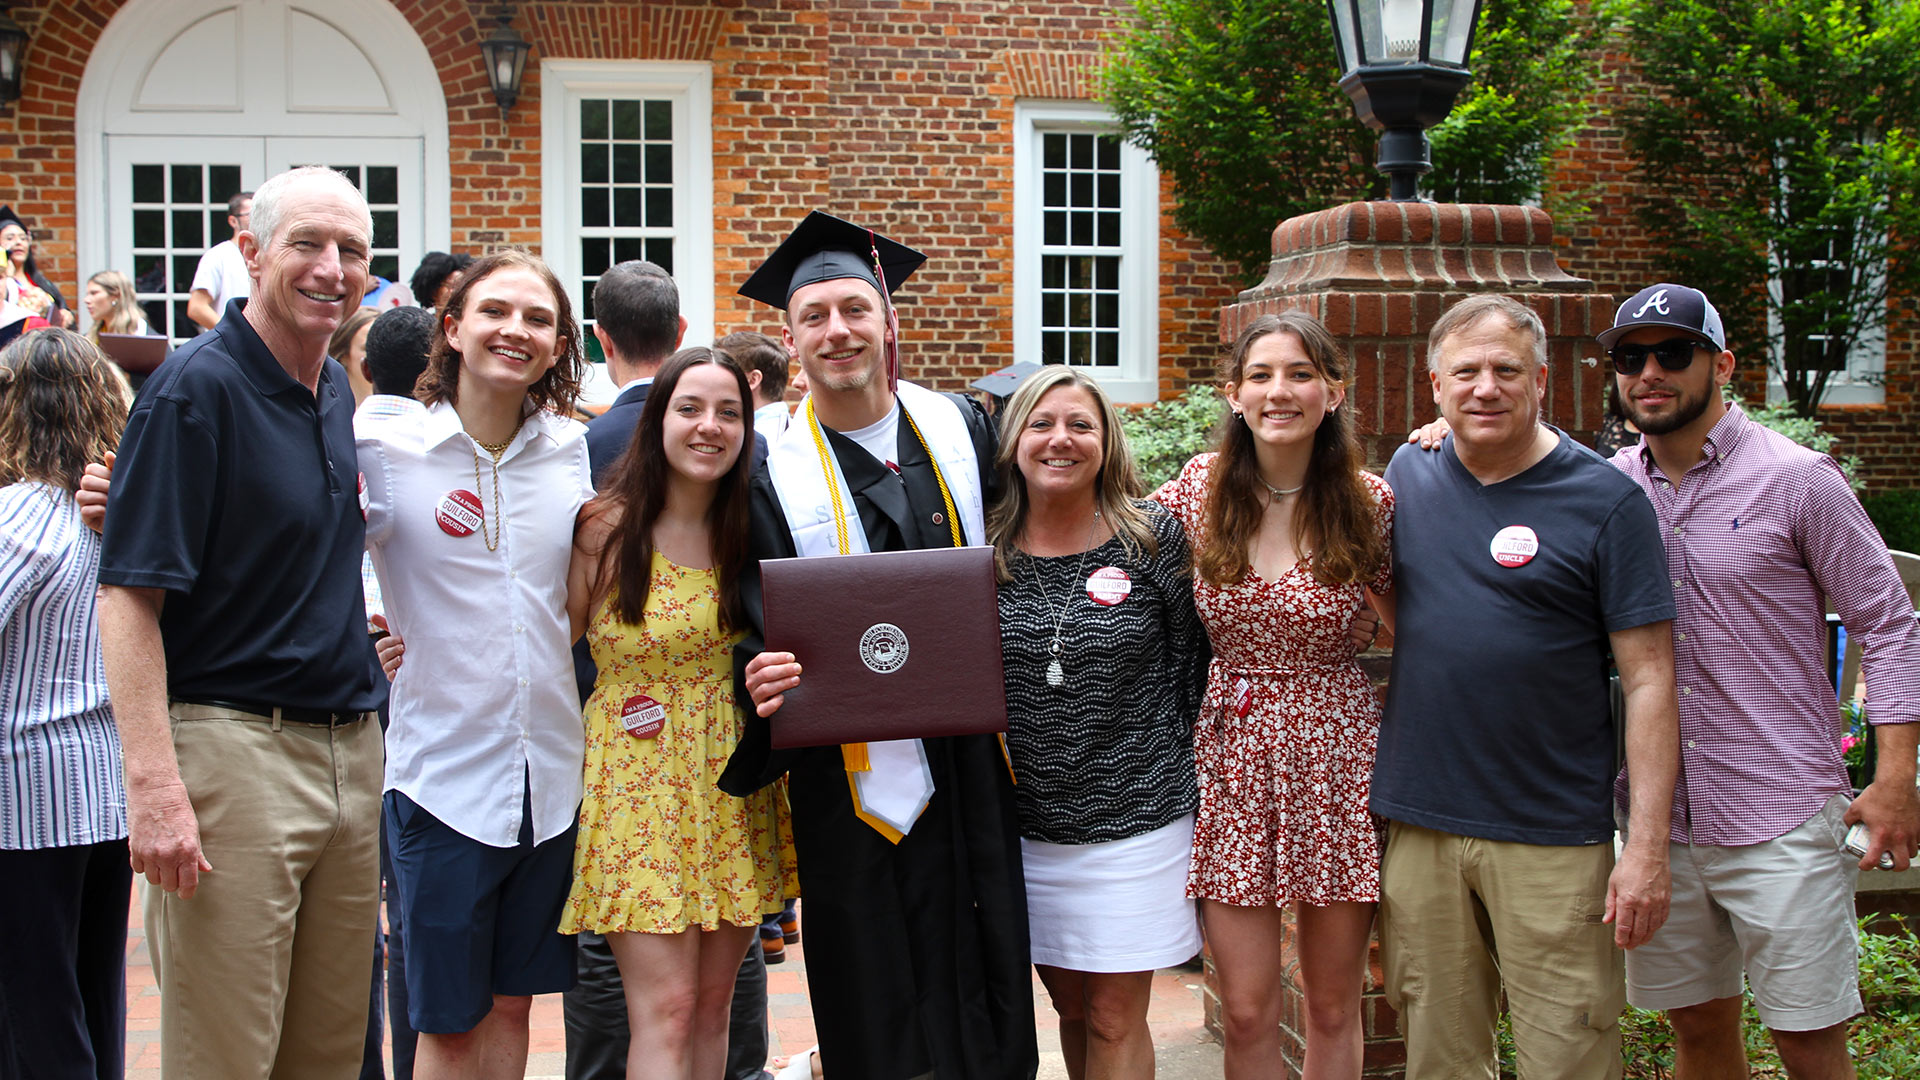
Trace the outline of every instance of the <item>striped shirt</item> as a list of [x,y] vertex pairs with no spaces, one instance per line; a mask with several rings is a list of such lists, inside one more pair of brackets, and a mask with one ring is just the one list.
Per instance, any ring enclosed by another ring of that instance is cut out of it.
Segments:
[[[1675,792],[1671,835],[1673,842],[1735,847],[1774,839],[1808,821],[1833,794],[1850,788],[1841,757],[1842,724],[1825,657],[1827,644],[1822,597],[1829,599],[1851,633],[1862,637],[1867,717],[1875,724],[1920,722],[1920,626],[1884,542],[1831,457],[1810,451],[1748,419],[1736,405],[1708,434],[1703,455],[1676,488],[1660,471],[1644,441],[1623,449],[1611,460],[1648,493],[1660,523],[1675,600],[1674,649],[1681,728],[1681,776]],[[1625,774],[1616,792],[1624,804]]]
[[5,725],[0,744],[0,849],[14,850],[87,845],[127,836],[120,746],[108,698],[94,601],[101,546],[99,536],[82,525],[73,495],[43,483],[25,482],[0,488],[0,713]]

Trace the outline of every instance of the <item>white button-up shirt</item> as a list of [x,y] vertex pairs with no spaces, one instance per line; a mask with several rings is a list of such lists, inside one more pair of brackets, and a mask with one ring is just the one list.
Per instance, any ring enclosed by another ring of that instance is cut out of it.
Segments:
[[[491,456],[471,441],[452,406],[442,401],[415,415],[357,417],[355,438],[366,485],[367,544],[380,581],[391,628],[407,642],[407,657],[391,689],[385,783],[463,835],[497,848],[516,845],[528,788],[535,841],[550,839],[573,823],[581,796],[584,734],[571,657],[565,584],[576,513],[593,494],[583,424],[545,411],[530,416],[499,461],[497,500]],[[466,491],[481,508],[481,522],[464,536],[443,529],[436,512],[445,496]]]

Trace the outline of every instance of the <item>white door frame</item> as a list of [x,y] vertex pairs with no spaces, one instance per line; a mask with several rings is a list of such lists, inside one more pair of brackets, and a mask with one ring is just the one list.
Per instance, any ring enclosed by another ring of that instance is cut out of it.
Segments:
[[[401,248],[415,258],[424,250],[449,249],[451,208],[446,100],[433,62],[417,34],[393,5],[380,0],[207,0],[130,0],[109,22],[89,56],[76,100],[75,131],[76,248],[81,277],[113,266],[112,249],[132,244],[114,237],[107,137],[146,136],[169,139],[187,136],[304,137],[410,138],[423,146],[419,168],[423,199],[416,220],[419,249]],[[153,63],[181,32],[207,18],[236,11],[246,36],[240,59],[257,85],[275,88],[275,93],[249,97],[240,109],[196,110],[136,108],[136,96]],[[285,74],[277,69],[289,9],[323,20],[359,46],[384,81],[395,111],[389,113],[288,111],[285,102]]]

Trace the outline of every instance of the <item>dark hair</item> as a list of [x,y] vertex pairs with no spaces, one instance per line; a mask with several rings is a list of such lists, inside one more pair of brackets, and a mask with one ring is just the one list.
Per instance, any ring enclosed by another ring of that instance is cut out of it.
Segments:
[[465,314],[466,302],[474,286],[496,272],[507,269],[526,269],[543,279],[554,297],[557,336],[555,364],[528,389],[528,397],[536,406],[569,415],[579,394],[585,361],[569,297],[551,269],[540,258],[520,249],[505,249],[474,261],[449,299],[446,311],[436,313],[440,318],[426,366],[414,389],[415,396],[429,405],[439,401],[457,402],[461,356],[451,348],[444,329],[447,318],[456,321]]
[[609,508],[622,511],[600,553],[600,589],[611,598],[617,617],[626,624],[642,625],[650,586],[653,548],[652,530],[663,509],[669,484],[669,466],[664,447],[664,418],[682,374],[697,365],[714,364],[734,375],[741,396],[743,431],[738,457],[719,484],[707,514],[712,543],[722,631],[746,627],[746,615],[737,583],[746,562],[750,513],[748,497],[753,436],[751,398],[744,370],[727,354],[704,346],[681,350],[668,358],[648,393],[632,438],[599,487]]
[[596,282],[591,298],[592,316],[597,327],[603,329],[622,358],[631,363],[655,362],[671,353],[679,339],[680,302],[677,287],[669,273],[659,266],[645,260],[627,260],[608,268]]
[[409,286],[417,302],[430,309],[441,286],[450,275],[467,269],[474,261],[472,255],[447,253],[435,251],[425,255],[409,280]]
[[342,320],[329,339],[328,355],[343,365],[347,363],[352,340],[362,328],[376,319],[379,313],[376,309],[362,306],[357,308]]
[[99,461],[118,444],[128,416],[127,390],[108,360],[90,340],[72,331],[48,328],[24,334],[0,352],[0,482],[41,481],[68,492],[77,487],[86,464]]
[[735,358],[745,369],[762,373],[758,393],[769,401],[779,401],[784,395],[787,389],[790,358],[788,353],[779,340],[767,334],[750,331],[739,331],[724,335],[714,345]]
[[375,393],[405,397],[413,395],[415,385],[425,368],[429,351],[433,345],[437,321],[431,313],[419,307],[397,307],[380,314],[368,332],[365,357]]
[[242,191],[230,197],[227,203],[228,209],[228,216],[239,217],[243,206],[253,198],[254,193],[250,191]]
[[[1315,577],[1327,585],[1343,585],[1370,579],[1389,554],[1375,522],[1374,496],[1360,475],[1361,459],[1351,402],[1325,414],[1316,430],[1303,491],[1291,524],[1296,552],[1311,552],[1310,566]],[[1220,587],[1241,580],[1249,564],[1249,547],[1266,514],[1253,436],[1246,423],[1227,420],[1221,435],[1204,508],[1204,542],[1195,549],[1195,567],[1206,582]],[[1322,380],[1339,387],[1349,381],[1349,361],[1321,321],[1303,312],[1289,311],[1257,318],[1242,331],[1229,354],[1224,381],[1237,385],[1242,381],[1247,358],[1254,344],[1271,333],[1293,334]]]
[[[27,277],[37,287],[48,294],[52,301],[45,316],[57,325],[57,312],[68,308],[62,292],[38,269],[35,253],[36,245],[32,238],[32,231],[25,221],[12,211],[10,207],[0,207],[0,226],[11,222],[28,235],[28,247],[22,268]],[[5,261],[4,256],[0,256],[0,261]],[[6,273],[11,273],[10,266]]]

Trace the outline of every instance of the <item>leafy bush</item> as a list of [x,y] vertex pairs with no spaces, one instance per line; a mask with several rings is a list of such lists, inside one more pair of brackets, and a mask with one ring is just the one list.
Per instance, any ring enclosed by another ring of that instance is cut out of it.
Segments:
[[[1799,415],[1790,401],[1777,398],[1760,407],[1745,406],[1749,418],[1807,448],[1834,457],[1858,494],[1865,487],[1858,478],[1861,463],[1855,455],[1834,455],[1833,448],[1837,441],[1836,437],[1826,431],[1817,419]],[[1728,401],[1738,400],[1729,388],[1723,388],[1723,393]]]
[[1910,552],[1920,552],[1920,489],[1882,493],[1863,497],[1862,503],[1890,548]]
[[1122,428],[1148,493],[1176,475],[1190,458],[1211,448],[1213,431],[1227,411],[1218,392],[1212,385],[1195,385],[1180,397],[1161,401],[1123,415]]

